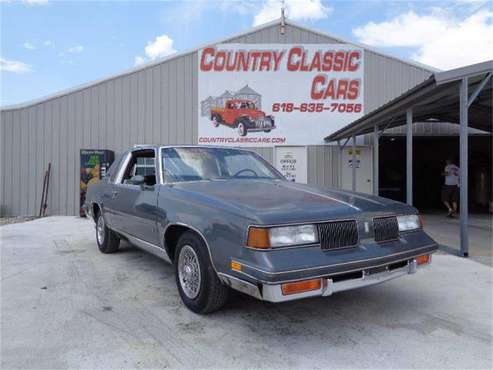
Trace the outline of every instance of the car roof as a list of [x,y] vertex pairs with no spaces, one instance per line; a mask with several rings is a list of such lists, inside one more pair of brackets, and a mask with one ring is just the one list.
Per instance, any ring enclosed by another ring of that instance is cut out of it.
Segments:
[[149,149],[173,148],[194,148],[217,149],[232,149],[236,150],[254,152],[254,151],[248,148],[233,147],[229,147],[214,145],[196,145],[192,144],[174,145],[147,144],[135,144],[129,151],[135,151]]

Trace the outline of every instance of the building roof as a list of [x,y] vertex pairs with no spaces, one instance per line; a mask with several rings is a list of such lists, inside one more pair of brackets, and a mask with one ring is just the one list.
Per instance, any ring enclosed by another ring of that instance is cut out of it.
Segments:
[[406,124],[406,111],[412,107],[414,121],[442,121],[454,123],[460,123],[459,111],[459,85],[463,78],[468,80],[469,97],[481,86],[483,87],[470,106],[468,112],[468,118],[469,126],[479,130],[493,132],[492,113],[492,90],[493,60],[467,66],[448,71],[434,73],[426,80],[394,99],[351,123],[325,138],[326,141],[336,141],[356,135],[371,133],[376,125],[380,128],[390,128]]
[[[459,136],[460,130],[460,125],[452,123],[433,120],[422,122],[415,122],[413,125],[413,136],[425,136],[429,137],[436,136],[451,136],[455,137]],[[396,127],[388,128],[380,134],[383,136],[387,136],[391,137],[406,136],[407,132],[406,124]],[[468,127],[468,135],[473,136],[491,136],[492,134],[486,131]]]
[[[139,66],[131,68],[117,74],[112,75],[83,84],[79,85],[75,87],[63,90],[47,96],[22,103],[0,107],[0,110],[8,110],[19,109],[34,105],[42,102],[56,98],[91,87],[107,81],[138,72],[186,55],[192,54],[207,46],[230,42],[237,38],[251,34],[276,25],[281,25],[281,18],[275,20],[250,29],[241,33],[219,40],[198,46],[192,49],[177,53],[145,63]],[[288,26],[292,26],[321,36],[330,38],[338,42],[356,46],[372,52],[376,54],[408,64],[432,72],[438,71],[438,69],[410,60],[403,59],[383,52],[373,48],[367,45],[343,39],[328,33],[308,28],[288,19],[284,22]]]
[[259,93],[254,90],[250,87],[249,88],[248,84],[236,92],[236,94],[255,95],[260,95]]
[[226,90],[224,93],[219,96],[219,98],[229,98],[233,97],[233,95],[230,91]]

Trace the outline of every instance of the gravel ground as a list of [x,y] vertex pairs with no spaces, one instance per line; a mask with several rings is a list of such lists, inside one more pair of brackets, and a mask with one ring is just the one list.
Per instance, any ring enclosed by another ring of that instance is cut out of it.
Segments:
[[340,293],[330,297],[297,301],[284,304],[268,304],[237,293],[222,311],[206,316],[195,315],[182,306],[176,289],[172,267],[153,256],[127,245],[114,255],[103,255],[96,250],[93,224],[90,220],[71,217],[49,217],[29,222],[1,226],[1,368],[207,368],[492,368],[492,268],[473,261],[448,255],[435,255],[432,264],[415,274],[376,286]]

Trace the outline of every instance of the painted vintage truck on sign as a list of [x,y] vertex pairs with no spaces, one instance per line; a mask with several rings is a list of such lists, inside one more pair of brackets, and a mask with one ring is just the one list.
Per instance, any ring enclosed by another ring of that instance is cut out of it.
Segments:
[[271,115],[267,115],[262,111],[257,109],[253,101],[240,99],[232,99],[227,101],[224,108],[213,108],[211,111],[211,120],[214,126],[217,127],[221,124],[237,129],[240,136],[246,136],[248,132],[260,131],[269,132],[275,128],[274,117]]

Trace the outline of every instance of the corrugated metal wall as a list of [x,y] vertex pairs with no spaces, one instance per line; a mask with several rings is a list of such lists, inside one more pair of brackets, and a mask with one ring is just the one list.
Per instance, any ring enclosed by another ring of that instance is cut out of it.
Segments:
[[[79,192],[79,152],[81,148],[114,150],[117,154],[136,143],[193,144],[197,143],[197,77],[198,73],[197,56],[195,52],[150,67],[104,81],[88,87],[23,108],[2,111],[0,130],[1,139],[0,184],[1,190],[0,209],[1,215],[35,215],[39,208],[44,169],[52,162],[52,173],[48,203],[48,214],[78,215]],[[368,112],[425,79],[430,73],[425,70],[370,51],[365,51],[365,108]],[[341,41],[288,24],[285,35],[280,35],[278,24],[239,37],[231,38],[228,42],[243,43],[337,43]],[[338,149],[323,145],[310,147],[308,151],[308,181],[321,186],[338,186]],[[256,151],[272,162],[273,148],[257,148]]]

